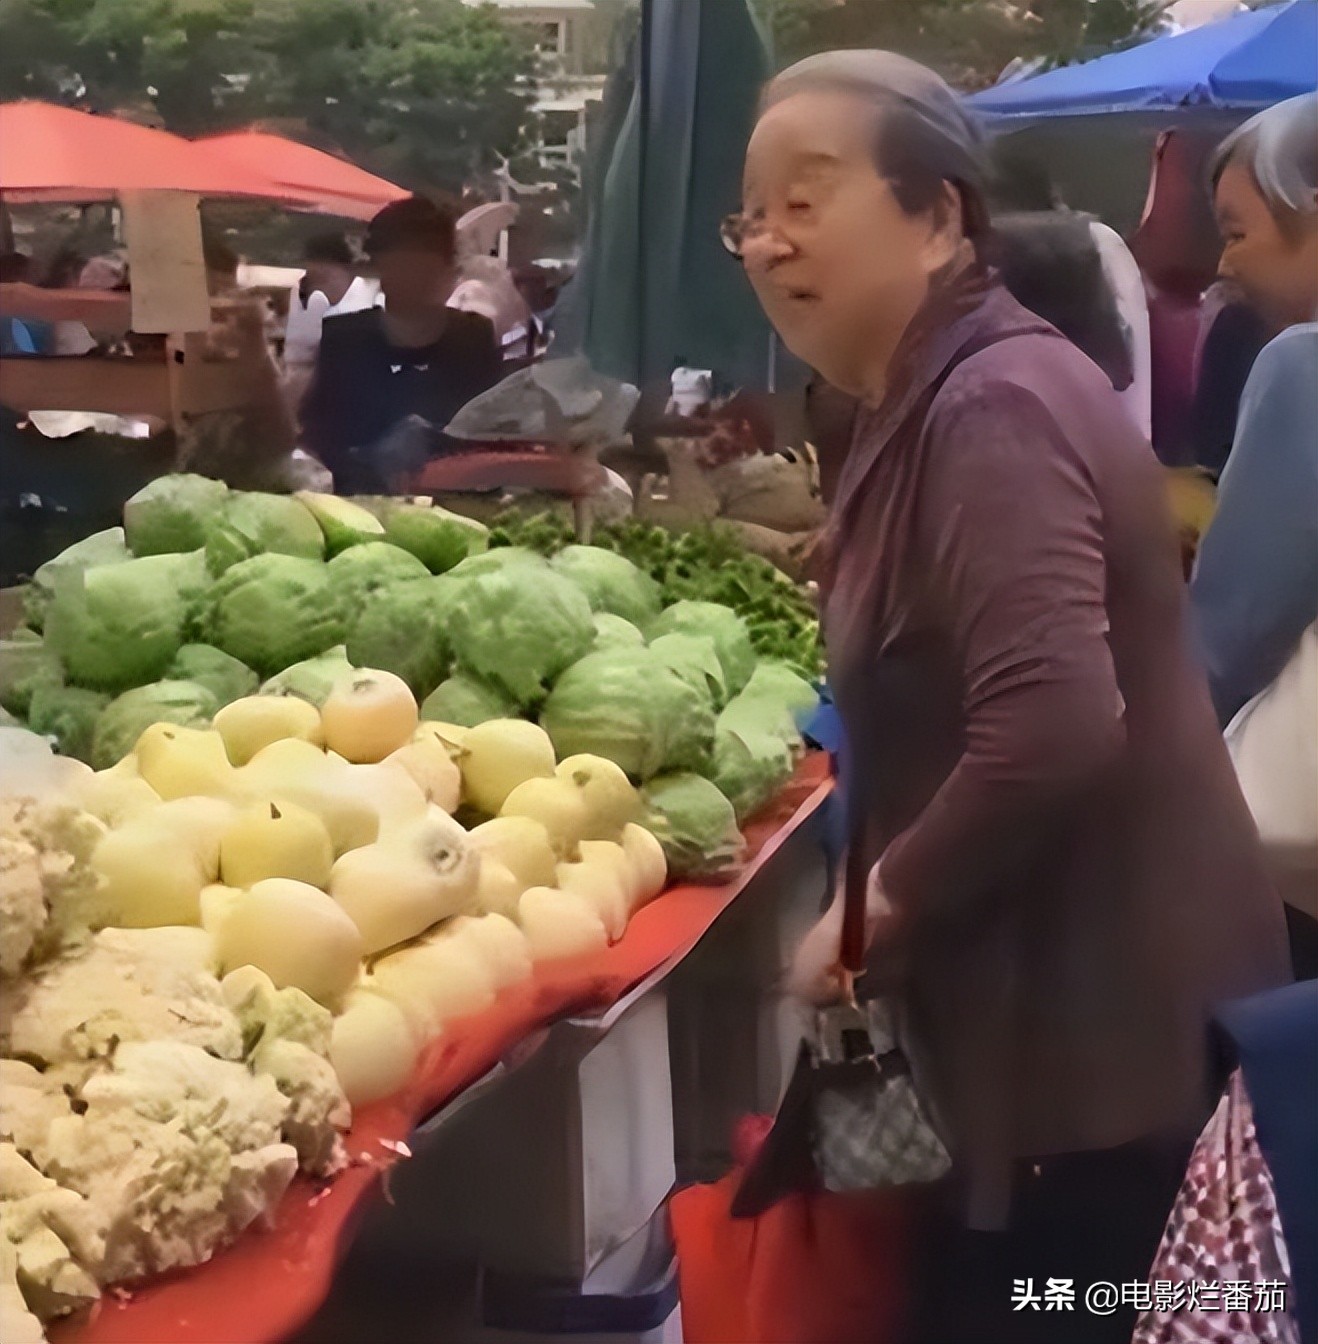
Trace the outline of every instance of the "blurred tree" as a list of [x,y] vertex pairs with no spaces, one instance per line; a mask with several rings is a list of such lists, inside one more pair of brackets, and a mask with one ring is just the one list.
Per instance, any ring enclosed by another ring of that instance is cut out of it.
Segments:
[[754,0],[772,38],[780,67],[811,53],[842,47],[879,47],[897,51],[929,64],[960,88],[972,89],[992,84],[1007,65],[1017,61],[1063,64],[1138,38],[1156,25],[1170,0]]
[[0,0],[0,98],[41,97],[150,117],[179,134],[197,134],[255,120],[281,119],[337,144],[362,163],[407,185],[458,188],[475,172],[521,147],[528,124],[534,57],[525,39],[490,7],[471,8],[457,0],[168,0]]

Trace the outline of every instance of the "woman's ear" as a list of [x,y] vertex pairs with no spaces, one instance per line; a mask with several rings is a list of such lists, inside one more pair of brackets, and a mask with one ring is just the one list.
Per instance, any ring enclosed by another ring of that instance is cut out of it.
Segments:
[[959,188],[951,181],[943,181],[939,195],[929,211],[929,230],[922,257],[923,268],[928,275],[937,274],[961,259],[966,241],[963,228],[963,204]]

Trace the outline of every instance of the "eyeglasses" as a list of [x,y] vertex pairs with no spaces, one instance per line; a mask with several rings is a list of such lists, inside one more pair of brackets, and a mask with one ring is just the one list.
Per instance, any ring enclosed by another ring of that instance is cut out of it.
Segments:
[[726,251],[738,260],[743,260],[746,244],[762,234],[767,227],[763,218],[754,218],[744,212],[738,211],[724,217],[720,224],[719,231],[720,239]]

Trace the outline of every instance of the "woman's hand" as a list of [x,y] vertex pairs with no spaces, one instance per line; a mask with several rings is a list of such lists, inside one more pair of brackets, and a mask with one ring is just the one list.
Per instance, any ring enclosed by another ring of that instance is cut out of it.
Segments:
[[[838,1002],[842,998],[846,982],[846,973],[840,963],[843,910],[843,894],[840,886],[834,901],[798,947],[788,974],[788,986],[791,993],[804,1002],[822,1007]],[[878,863],[871,870],[867,881],[865,942],[868,950],[876,945],[881,949],[892,939],[897,923],[896,913],[882,888]]]

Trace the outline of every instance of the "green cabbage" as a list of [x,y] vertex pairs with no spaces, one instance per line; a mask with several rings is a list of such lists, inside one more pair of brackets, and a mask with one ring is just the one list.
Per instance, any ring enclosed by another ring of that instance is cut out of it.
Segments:
[[725,675],[712,639],[707,636],[674,633],[660,636],[649,644],[651,653],[692,685],[709,696],[711,703],[716,710],[722,707],[727,695]]
[[124,529],[116,527],[93,534],[74,544],[38,568],[24,591],[24,611],[27,624],[37,631],[44,630],[45,615],[53,598],[56,579],[61,572],[80,571],[104,565],[118,563],[132,558],[126,545]]
[[539,699],[556,677],[591,648],[596,635],[588,599],[574,584],[550,571],[519,567],[462,581],[449,610],[450,631],[457,659],[467,670],[502,687],[523,707]]
[[294,495],[314,516],[323,534],[327,554],[332,557],[351,547],[367,542],[383,540],[384,528],[379,516],[359,502],[303,490]]
[[166,679],[195,682],[210,689],[221,707],[233,701],[255,693],[259,684],[259,676],[243,663],[217,648],[203,644],[187,644],[181,648],[166,673]]
[[446,632],[446,611],[458,585],[442,578],[407,579],[387,585],[371,596],[348,637],[347,657],[355,666],[390,671],[403,678],[420,701],[436,688],[449,669],[452,655]]
[[94,731],[100,715],[111,701],[108,695],[83,688],[52,685],[44,685],[36,689],[32,697],[28,717],[28,726],[34,732],[54,740],[57,751],[64,755],[90,761]]
[[174,474],[156,478],[125,503],[124,510],[124,530],[129,549],[137,556],[194,551],[202,548],[229,492],[224,482],[192,474]]
[[601,612],[595,615],[594,622],[596,637],[593,648],[597,651],[608,648],[621,647],[640,648],[645,646],[645,639],[640,630],[630,622],[611,613]]
[[488,529],[479,522],[441,508],[401,504],[387,512],[385,523],[386,540],[420,559],[434,575],[449,571],[470,555],[485,551],[488,544]]
[[20,630],[0,641],[0,707],[21,718],[27,715],[32,696],[38,687],[64,685],[64,674],[58,658],[43,642],[40,636],[29,630]]
[[594,546],[570,545],[557,554],[550,563],[554,569],[578,585],[586,595],[594,611],[611,613],[642,627],[657,617],[662,605],[659,584],[621,554]]
[[655,834],[663,846],[671,875],[675,877],[722,879],[734,875],[745,860],[746,846],[738,828],[734,807],[714,784],[698,775],[679,773],[660,776],[650,781],[643,792],[651,815],[642,823]]
[[337,646],[315,657],[296,663],[280,672],[260,686],[260,693],[264,695],[288,695],[306,700],[320,708],[340,681],[354,671],[353,665],[347,660],[345,646]]
[[818,692],[793,669],[781,662],[760,661],[742,694],[748,697],[760,697],[773,699],[783,706],[799,721],[813,712],[819,706]]
[[245,560],[227,570],[215,585],[209,641],[266,677],[344,642],[346,631],[345,609],[329,577],[330,566],[311,560],[280,554],[264,554]]
[[93,689],[114,691],[148,683],[162,676],[185,640],[198,562],[196,555],[158,555],[80,571],[64,571],[57,580],[55,596],[47,614],[46,635],[50,647],[60,656],[70,682]]
[[716,719],[708,693],[690,683],[646,649],[611,648],[587,655],[567,670],[555,685],[540,715],[540,723],[550,735],[559,759],[582,752],[602,756],[614,761],[635,780],[643,780],[667,770],[699,770],[708,768]]
[[312,513],[298,500],[286,496],[249,492],[232,492],[224,500],[208,531],[206,543],[207,562],[211,572],[218,575],[246,559],[269,553],[281,554],[311,560],[323,560],[325,547],[321,528]]
[[422,720],[472,727],[489,720],[518,717],[518,707],[504,691],[462,671],[458,671],[442,683],[425,699],[420,711]]
[[730,728],[721,721],[716,731],[712,780],[733,805],[739,824],[758,812],[782,787],[793,774],[794,762],[791,749],[781,738],[770,733]]
[[646,627],[646,634],[651,641],[666,634],[677,633],[708,636],[712,639],[722,665],[729,695],[736,695],[747,685],[755,668],[756,658],[748,629],[740,617],[729,608],[713,602],[683,600],[665,609],[658,618]]
[[345,611],[355,616],[363,610],[370,595],[391,584],[411,579],[425,579],[430,573],[421,561],[407,552],[384,541],[373,541],[359,544],[341,552],[326,566],[329,579]]
[[469,556],[449,572],[449,577],[466,579],[485,576],[494,573],[501,573],[509,568],[545,569],[549,563],[535,551],[519,547],[500,547]]
[[748,739],[766,735],[778,740],[795,758],[803,749],[803,740],[796,723],[796,717],[780,697],[764,693],[754,694],[748,689],[727,704],[719,717],[719,728],[737,733]]
[[213,695],[206,687],[187,681],[162,681],[123,692],[103,710],[95,725],[90,762],[96,769],[110,768],[133,751],[141,734],[154,723],[166,722],[189,727],[206,727],[219,707]]

